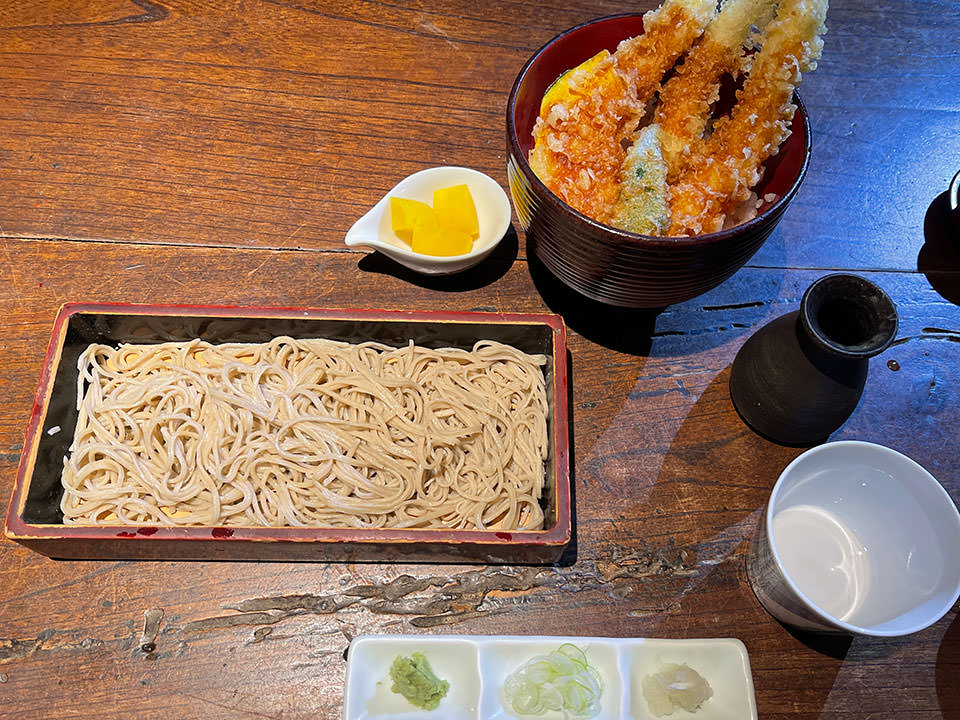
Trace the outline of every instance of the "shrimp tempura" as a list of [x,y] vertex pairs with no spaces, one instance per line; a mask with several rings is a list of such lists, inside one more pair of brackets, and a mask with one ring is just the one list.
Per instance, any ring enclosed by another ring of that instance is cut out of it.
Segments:
[[714,0],[666,0],[660,8],[644,15],[644,34],[621,42],[615,53],[595,58],[558,81],[567,85],[557,96],[559,100],[542,109],[533,131],[535,144],[529,155],[530,166],[551,191],[580,212],[597,220],[607,221],[620,194],[620,172],[625,158],[624,141],[629,138],[658,88],[663,76],[699,36],[715,14]]
[[675,182],[703,134],[711,114],[711,106],[718,98],[721,78],[726,74],[735,75],[742,61],[742,48],[753,27],[763,28],[772,19],[776,6],[776,0],[726,0],[715,18],[661,91],[655,121],[661,128],[662,151],[668,170],[668,182]]
[[[667,0],[657,9],[644,14],[644,34],[623,40],[618,46],[615,55],[618,70],[627,82],[642,112],[660,86],[663,76],[703,33],[716,16],[716,0]],[[639,120],[640,114],[633,119]]]
[[791,100],[802,73],[815,69],[821,50],[828,0],[782,0],[777,16],[766,28],[762,46],[730,116],[716,121],[712,135],[703,145],[703,151],[670,189],[671,220],[668,234],[673,236],[702,234],[720,230],[727,215],[750,197],[751,189],[762,176],[762,163],[776,152],[787,135],[796,107]]

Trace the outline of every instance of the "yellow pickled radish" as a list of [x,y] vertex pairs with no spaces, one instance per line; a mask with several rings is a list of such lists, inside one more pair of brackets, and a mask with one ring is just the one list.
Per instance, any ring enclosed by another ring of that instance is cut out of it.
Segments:
[[475,240],[479,237],[479,222],[475,204],[468,185],[462,184],[435,190],[433,194],[433,207],[420,201],[402,198],[390,197],[391,226],[397,237],[409,243],[413,252],[437,256],[453,256],[469,253]]
[[390,197],[391,221],[392,229],[397,236],[408,243],[412,242],[413,230],[418,226],[424,226],[437,227],[437,215],[429,205],[420,201],[409,199]]
[[439,226],[418,225],[414,228],[411,245],[413,251],[421,254],[437,256],[454,256],[468,253],[471,249],[473,240],[468,234],[454,228]]
[[442,228],[457,230],[469,236],[472,241],[479,237],[477,211],[469,188],[466,183],[434,190],[433,197],[433,208],[437,216],[438,225]]

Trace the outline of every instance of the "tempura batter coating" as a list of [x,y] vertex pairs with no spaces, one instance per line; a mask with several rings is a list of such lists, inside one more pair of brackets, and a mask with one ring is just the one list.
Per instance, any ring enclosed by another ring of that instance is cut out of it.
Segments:
[[726,74],[737,74],[743,59],[743,46],[753,26],[763,28],[774,15],[776,0],[727,0],[714,20],[678,67],[674,76],[666,83],[661,91],[655,121],[661,128],[662,151],[668,170],[668,180],[673,183],[684,170],[688,160],[695,152],[710,118],[712,104],[718,100],[721,79]]
[[661,151],[662,141],[660,127],[654,123],[644,127],[638,132],[626,154],[621,174],[621,193],[610,220],[612,225],[636,233],[650,235],[661,235],[666,228],[669,217],[667,202],[667,168]]
[[573,72],[569,80],[569,95],[540,114],[533,131],[535,145],[529,156],[530,166],[551,191],[583,214],[601,221],[608,221],[620,193],[620,174],[625,156],[623,141],[629,138],[660,85],[663,76],[699,36],[716,13],[713,0],[667,0],[660,8],[644,15],[644,34],[622,42],[614,53],[584,73]]
[[624,153],[620,141],[625,135],[626,117],[635,115],[626,82],[616,71],[613,56],[608,54],[591,72],[575,71],[569,81],[569,91],[566,98],[552,105],[537,119],[534,130],[535,145],[529,156],[530,166],[548,188],[567,203],[584,214],[598,219],[607,214],[607,209],[616,199],[619,192],[617,180]]
[[730,116],[716,121],[712,136],[704,144],[703,151],[670,189],[671,222],[668,234],[673,236],[702,234],[722,230],[725,217],[750,197],[751,189],[762,177],[762,164],[777,151],[787,135],[796,108],[791,97],[803,74],[814,69],[821,50],[828,0],[783,0],[776,17],[764,32],[763,44]]
[[661,7],[644,15],[644,31],[642,35],[626,39],[619,44],[615,54],[618,70],[628,83],[642,110],[660,87],[663,76],[703,33],[716,16],[716,3],[712,0],[666,0]]

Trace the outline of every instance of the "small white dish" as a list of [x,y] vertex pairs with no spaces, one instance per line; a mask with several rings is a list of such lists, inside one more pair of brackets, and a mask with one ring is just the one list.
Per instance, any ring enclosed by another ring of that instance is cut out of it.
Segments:
[[[424,274],[439,275],[455,273],[477,265],[491,253],[506,233],[511,221],[511,207],[508,197],[499,183],[483,173],[469,168],[452,166],[443,166],[422,170],[403,179],[349,229],[343,241],[350,247],[363,247],[378,250],[406,267]],[[443,257],[413,252],[408,244],[396,236],[392,229],[389,208],[389,197],[412,199],[432,205],[433,190],[460,184],[468,185],[477,210],[479,236],[474,242],[470,252],[462,255]]]
[[[628,648],[628,658],[630,693],[629,717],[633,720],[745,720],[757,718],[755,695],[746,646],[739,640],[734,638],[698,639],[651,639]],[[710,684],[713,694],[698,710],[692,713],[679,708],[671,715],[658,718],[650,710],[642,689],[643,677],[659,672],[664,664],[685,664],[703,676]]]
[[[481,690],[476,645],[466,640],[444,637],[400,636],[367,637],[354,638],[351,643],[348,655],[344,718],[352,720],[413,720],[424,717],[441,718],[445,720],[476,720]],[[401,695],[391,691],[390,667],[397,656],[410,656],[415,652],[422,652],[439,678],[450,682],[449,691],[434,711],[427,711],[413,706]]]
[[[667,663],[687,664],[703,676],[712,687],[714,695],[693,714],[679,708],[669,720],[756,720],[757,713],[752,676],[746,646],[738,639],[665,639],[533,636],[451,636],[384,635],[355,637],[348,651],[343,720],[410,720],[436,718],[440,720],[522,720],[537,717],[541,720],[569,720],[572,716],[553,711],[539,716],[517,716],[506,706],[502,690],[507,676],[535,655],[547,653],[568,642],[581,648],[600,676],[603,686],[600,712],[592,720],[659,720],[650,712],[642,691],[643,676],[661,671],[660,666]],[[450,690],[435,711],[420,710],[390,690],[389,668],[396,656],[423,652],[439,678],[449,681]]]
[[507,677],[535,656],[549,654],[565,642],[571,642],[583,651],[592,667],[596,670],[602,683],[601,710],[591,720],[616,720],[621,717],[623,692],[617,647],[605,639],[579,638],[569,639],[549,637],[507,637],[486,643],[481,655],[481,672],[483,680],[483,691],[480,708],[480,719],[490,720],[571,720],[571,715],[563,711],[547,711],[540,715],[518,715],[511,710],[504,688]]

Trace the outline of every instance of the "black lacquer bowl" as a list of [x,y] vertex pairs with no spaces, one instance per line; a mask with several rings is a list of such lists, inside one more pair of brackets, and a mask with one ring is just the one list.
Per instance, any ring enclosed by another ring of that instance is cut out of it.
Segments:
[[643,15],[626,14],[596,19],[563,32],[543,46],[524,66],[514,83],[507,106],[508,176],[513,203],[527,236],[527,246],[558,279],[589,298],[613,305],[638,308],[658,308],[691,299],[717,286],[741,268],[770,235],[798,189],[807,170],[811,149],[811,132],[805,109],[797,96],[793,97],[797,107],[790,135],[777,154],[766,162],[762,182],[754,189],[758,197],[775,196],[773,202],[763,202],[755,218],[730,229],[691,238],[650,237],[612,228],[582,215],[558,198],[538,179],[526,160],[533,143],[532,131],[545,90],[563,73],[604,49],[613,51],[621,40],[643,33]]

